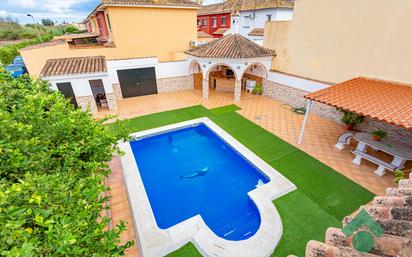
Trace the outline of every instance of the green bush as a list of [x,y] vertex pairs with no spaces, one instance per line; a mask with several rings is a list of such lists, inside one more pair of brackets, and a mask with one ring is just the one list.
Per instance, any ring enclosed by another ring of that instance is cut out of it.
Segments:
[[[14,57],[20,55],[19,50],[27,46],[41,43],[39,39],[40,38],[33,38],[35,39],[20,42],[15,44],[11,44],[0,47],[0,60],[3,65],[5,65],[9,64],[13,62]],[[46,42],[52,40],[53,36],[52,34],[46,34],[41,37],[43,42]]]
[[32,79],[27,75],[14,79],[1,69],[0,74],[0,250],[0,256],[121,256],[134,242],[119,245],[120,235],[126,228],[123,221],[111,230],[107,228],[110,219],[101,217],[106,200],[105,193],[108,189],[103,183],[110,171],[107,163],[118,150],[115,145],[118,139],[126,137],[127,133],[118,124],[117,129],[111,132],[103,125],[105,120],[95,121],[88,112],[83,112],[69,103],[60,93],[50,90],[48,82]]
[[65,27],[65,32],[68,34],[76,33],[80,31],[75,27],[71,25]]

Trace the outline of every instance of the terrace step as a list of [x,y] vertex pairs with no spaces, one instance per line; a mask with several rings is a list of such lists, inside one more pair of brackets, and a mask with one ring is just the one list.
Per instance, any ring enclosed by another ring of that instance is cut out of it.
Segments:
[[310,241],[309,241],[306,247],[306,257],[340,257],[346,256],[355,257],[377,257],[380,255],[377,255],[369,253],[362,253],[355,250],[349,247],[337,247],[328,245],[326,244],[312,240]]
[[[411,242],[411,239],[403,237],[396,236],[385,234],[381,236],[376,238],[374,247],[373,254],[388,256],[396,256],[405,246]],[[329,228],[326,233],[325,241],[327,245],[332,246],[339,248],[346,247],[351,247],[351,238],[346,237],[343,233],[340,228]]]
[[378,196],[373,199],[372,204],[373,206],[388,207],[397,207],[412,206],[412,197],[409,198],[409,199],[406,197],[390,197]]
[[389,256],[412,257],[412,173],[410,173],[408,180],[401,180],[397,188],[387,188],[387,196],[378,196],[368,205],[360,207],[358,211],[344,218],[342,222],[344,227],[363,209],[384,228],[384,234],[375,238],[374,247],[369,253],[361,253],[353,249],[351,244],[352,236],[346,237],[340,228],[331,228],[327,229],[325,237],[325,243],[318,242],[313,240],[308,242],[306,249],[306,257],[342,257],[346,256],[355,257]]
[[406,196],[412,196],[412,188],[405,188],[400,187],[396,188],[388,188],[386,191],[387,196],[395,196],[399,197]]
[[412,180],[408,179],[402,179],[398,182],[398,186],[404,188],[412,188]]
[[408,235],[408,231],[412,231],[412,221],[399,220],[389,219],[383,219],[378,221],[383,227],[385,232],[383,233],[387,234],[405,237]]
[[390,210],[391,215],[393,219],[399,220],[412,221],[412,208],[405,208],[395,207]]

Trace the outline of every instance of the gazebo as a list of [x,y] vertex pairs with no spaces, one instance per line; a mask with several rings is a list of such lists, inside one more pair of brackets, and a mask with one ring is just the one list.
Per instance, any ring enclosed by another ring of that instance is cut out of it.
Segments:
[[[298,141],[298,145],[302,142],[305,128],[312,105],[313,101],[331,106],[341,110],[357,114],[372,120],[396,126],[387,126],[381,125],[392,132],[393,139],[373,140],[369,132],[347,132],[341,135],[338,139],[337,148],[342,151],[341,145],[350,143],[349,139],[353,136],[358,142],[356,149],[351,152],[356,156],[352,162],[357,165],[361,165],[361,160],[365,159],[378,165],[378,169],[374,172],[379,176],[383,176],[387,170],[393,171],[405,169],[405,163],[412,160],[412,145],[410,140],[412,137],[412,87],[409,85],[374,79],[359,77],[309,94],[304,96],[307,100],[306,112]],[[388,162],[368,153],[367,147],[384,152],[393,157],[392,162]],[[377,132],[386,132],[377,130]]]
[[190,64],[190,73],[193,74],[197,73],[202,75],[202,87],[203,97],[207,99],[211,88],[217,91],[234,93],[234,101],[240,101],[242,89],[247,91],[247,83],[255,81],[255,84],[261,84],[264,89],[268,73],[271,66],[271,62],[274,55],[274,52],[263,47],[238,34],[229,34],[221,38],[211,42],[209,44],[191,49],[186,51]]
[[303,96],[308,100],[306,107],[306,112],[298,142],[299,145],[302,142],[307,121],[312,105],[313,101],[328,105],[339,109],[359,114],[374,120],[379,121],[398,126],[407,130],[412,131],[412,86],[399,83],[362,77],[358,77]]

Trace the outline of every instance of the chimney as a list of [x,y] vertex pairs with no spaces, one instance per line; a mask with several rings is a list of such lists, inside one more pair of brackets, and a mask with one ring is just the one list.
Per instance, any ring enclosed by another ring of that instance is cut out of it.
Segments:
[[239,32],[239,28],[240,14],[238,10],[236,10],[231,13],[231,28],[232,34],[238,34]]

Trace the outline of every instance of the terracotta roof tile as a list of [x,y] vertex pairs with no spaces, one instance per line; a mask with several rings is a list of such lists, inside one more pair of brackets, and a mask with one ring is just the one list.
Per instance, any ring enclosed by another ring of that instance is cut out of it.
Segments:
[[250,36],[264,36],[264,28],[256,28],[254,29],[247,34]]
[[241,11],[252,10],[256,9],[279,8],[294,8],[294,0],[255,0],[257,1],[249,0],[227,0],[222,3],[202,6],[204,7],[198,11],[198,15],[214,14],[221,13],[229,13],[236,10]]
[[197,33],[197,37],[200,38],[214,38],[213,36],[203,31],[198,31]]
[[95,73],[106,72],[107,70],[106,61],[104,56],[94,56],[90,57],[78,57],[70,58],[52,59],[48,59],[39,76],[46,77],[59,76],[80,74]]
[[115,5],[122,5],[143,6],[160,6],[181,7],[194,7],[199,8],[202,6],[201,5],[194,2],[195,1],[187,0],[102,0],[102,4]]
[[20,51],[24,51],[34,49],[46,47],[62,44],[65,44],[66,42],[66,40],[62,39],[59,39],[55,40],[43,43],[27,46],[19,50]]
[[206,58],[226,58],[237,59],[250,58],[267,57],[275,55],[271,50],[265,48],[242,36],[238,34],[229,34],[221,38],[213,41],[206,45],[191,49],[185,52],[188,54],[199,57]]
[[412,85],[409,85],[374,79],[360,77],[305,95],[305,98],[309,99],[352,112],[377,120],[400,126],[412,131]]
[[216,30],[213,34],[220,35],[222,35],[226,33],[229,29],[227,28],[220,28]]

